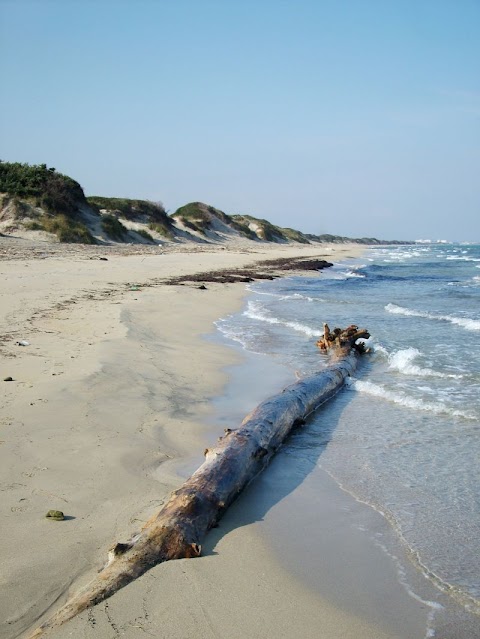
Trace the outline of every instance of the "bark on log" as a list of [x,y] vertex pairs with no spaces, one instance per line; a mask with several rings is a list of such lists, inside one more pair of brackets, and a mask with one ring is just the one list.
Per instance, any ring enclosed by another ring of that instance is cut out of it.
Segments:
[[214,448],[205,450],[206,460],[183,485],[173,493],[161,511],[149,520],[139,534],[126,543],[117,543],[110,550],[108,564],[92,581],[31,635],[31,639],[39,637],[47,630],[61,625],[82,611],[106,599],[157,564],[173,559],[196,557],[201,554],[201,545],[206,534],[218,521],[225,510],[245,487],[267,464],[294,426],[303,422],[305,418],[336,393],[342,386],[346,377],[354,371],[356,364],[356,339],[369,337],[368,331],[352,326],[342,331],[335,329],[331,334],[326,325],[325,336],[329,341],[327,347],[333,351],[333,363],[327,368],[286,388],[282,392],[263,402],[245,418],[237,430],[227,429]]

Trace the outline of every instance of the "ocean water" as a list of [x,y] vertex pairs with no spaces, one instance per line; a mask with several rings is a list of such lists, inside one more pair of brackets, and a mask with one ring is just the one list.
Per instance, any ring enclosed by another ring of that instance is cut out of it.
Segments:
[[327,366],[328,360],[314,345],[323,330],[323,322],[341,327],[354,323],[369,330],[372,353],[364,357],[350,383],[324,408],[286,442],[285,451],[321,466],[348,492],[385,515],[414,564],[433,583],[472,613],[480,610],[480,246],[433,244],[369,249],[361,259],[342,262],[314,277],[293,277],[249,285],[250,294],[243,312],[220,320],[217,327],[228,338],[240,343],[245,350],[266,354],[292,370],[292,380]]

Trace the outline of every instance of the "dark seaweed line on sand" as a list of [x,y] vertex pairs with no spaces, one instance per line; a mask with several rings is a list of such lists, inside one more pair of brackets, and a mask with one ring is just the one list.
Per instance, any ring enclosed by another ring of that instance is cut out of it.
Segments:
[[252,282],[256,280],[272,280],[282,276],[287,271],[294,271],[298,272],[307,271],[318,271],[333,266],[333,264],[322,259],[284,258],[260,261],[248,268],[243,268],[225,269],[175,277],[167,279],[164,283],[170,285],[175,285],[182,284],[186,282],[196,282],[203,283],[208,282],[223,283]]

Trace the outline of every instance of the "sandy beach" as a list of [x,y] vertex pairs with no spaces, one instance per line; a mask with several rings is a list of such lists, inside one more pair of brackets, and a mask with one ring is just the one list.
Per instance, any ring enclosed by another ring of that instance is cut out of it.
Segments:
[[[351,245],[234,247],[192,251],[185,248],[129,255],[67,247],[50,251],[1,238],[1,378],[3,397],[0,415],[1,563],[0,638],[24,638],[104,565],[110,545],[130,537],[201,462],[204,447],[221,432],[212,420],[214,398],[222,397],[229,382],[228,367],[242,364],[243,353],[204,336],[214,332],[213,321],[242,307],[246,285],[209,283],[200,291],[198,284],[165,285],[163,278],[249,265],[266,258],[313,256],[335,261],[358,255],[364,249]],[[362,536],[346,555],[337,545],[343,543],[331,528],[324,541],[315,539],[313,553],[330,556],[339,551],[337,570],[326,564],[321,592],[279,561],[281,550],[269,541],[276,536],[263,501],[272,498],[280,471],[274,464],[233,506],[209,536],[201,558],[161,564],[111,598],[48,635],[78,639],[126,637],[211,638],[272,637],[382,638],[425,637],[429,609],[408,595],[398,581],[395,568]],[[327,480],[314,508],[326,507],[331,526],[345,517],[344,494]],[[67,520],[58,523],[44,518],[49,509],[63,510]],[[282,380],[282,373],[264,366],[273,385]],[[297,512],[289,535],[302,535]],[[353,584],[347,568],[358,564]]]

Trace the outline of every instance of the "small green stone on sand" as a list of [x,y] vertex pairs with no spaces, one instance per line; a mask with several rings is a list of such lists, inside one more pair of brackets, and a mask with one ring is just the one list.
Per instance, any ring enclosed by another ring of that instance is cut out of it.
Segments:
[[62,511],[56,510],[49,510],[46,515],[45,517],[52,520],[60,521],[64,520],[64,514]]

